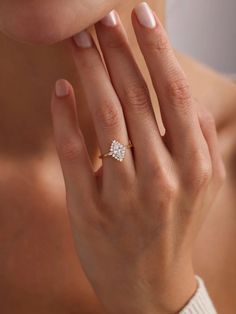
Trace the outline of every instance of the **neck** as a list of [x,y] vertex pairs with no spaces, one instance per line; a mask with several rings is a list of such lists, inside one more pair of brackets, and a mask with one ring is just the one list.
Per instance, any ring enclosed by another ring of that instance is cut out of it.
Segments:
[[[50,100],[53,87],[57,78],[66,78],[76,87],[76,74],[73,62],[69,52],[67,49],[66,41],[55,45],[47,46],[35,46],[18,43],[6,37],[0,33],[0,67],[1,71],[0,84],[0,148],[1,158],[32,158],[48,152],[53,146],[53,136],[50,111]],[[137,0],[132,0],[128,5],[124,4],[115,8],[119,13],[127,31],[135,54],[138,53],[138,49],[130,21],[130,13]],[[89,147],[95,147],[95,138],[89,115],[85,101],[80,101],[79,105],[82,128]],[[154,10],[155,9],[163,20],[164,12],[163,1],[152,0],[148,1]],[[90,153],[93,154],[93,149],[90,149]],[[94,32],[93,27],[90,32]]]

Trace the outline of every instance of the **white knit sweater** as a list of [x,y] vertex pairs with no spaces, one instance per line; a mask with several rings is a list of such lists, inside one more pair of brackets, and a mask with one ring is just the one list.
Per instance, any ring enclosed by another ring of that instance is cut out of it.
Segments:
[[194,296],[193,297],[185,307],[182,311],[179,312],[179,314],[217,314],[217,312],[209,296],[206,288],[203,281],[200,277],[196,276],[196,277],[198,284],[198,288]]

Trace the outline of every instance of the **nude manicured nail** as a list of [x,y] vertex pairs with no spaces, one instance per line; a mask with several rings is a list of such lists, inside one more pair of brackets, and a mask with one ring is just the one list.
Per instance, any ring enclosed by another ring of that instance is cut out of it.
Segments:
[[55,89],[56,96],[60,98],[67,96],[69,93],[69,87],[66,81],[62,79],[56,82]]
[[109,27],[113,27],[117,25],[118,24],[116,12],[113,10],[107,14],[100,22],[105,25]]
[[143,2],[139,4],[135,7],[135,12],[138,19],[140,23],[141,24],[146,27],[151,29],[156,27],[156,21],[152,11],[150,7],[146,2]]
[[77,34],[73,37],[75,42],[78,47],[87,48],[91,47],[92,45],[92,41],[91,36],[88,32],[84,30]]

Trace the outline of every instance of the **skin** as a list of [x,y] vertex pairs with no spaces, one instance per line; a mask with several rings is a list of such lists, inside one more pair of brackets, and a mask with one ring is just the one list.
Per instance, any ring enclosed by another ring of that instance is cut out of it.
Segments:
[[[34,0],[33,1],[25,0],[20,2],[15,0],[8,4],[7,1],[1,1],[0,7],[1,13],[1,29],[10,36],[18,40],[27,42],[47,44],[57,42],[69,37],[92,24],[103,16],[117,4],[116,0],[109,1],[100,0],[78,1],[74,0],[70,2],[70,7],[64,0],[54,0],[49,2],[45,0],[41,1],[39,7],[39,2]],[[96,6],[95,14],[91,15],[91,11],[94,11],[94,6]]]
[[[1,276],[2,284],[0,288],[2,311],[6,313],[71,313],[75,312],[88,313],[104,313],[100,300],[96,295],[82,268],[76,252],[67,215],[64,182],[57,154],[52,130],[49,100],[54,81],[59,77],[65,77],[77,86],[76,91],[80,96],[78,103],[80,124],[95,168],[99,166],[97,158],[98,154],[94,131],[83,89],[76,82],[76,72],[71,53],[66,44],[62,43],[48,47],[23,45],[1,34],[1,104],[1,142],[1,242]],[[197,245],[195,263],[208,285],[218,307],[226,313],[234,313],[235,307],[233,293],[235,289],[232,278],[234,274],[233,235],[235,228],[232,222],[234,199],[230,192],[233,186],[231,179],[213,210],[203,229]],[[207,103],[216,118],[217,128],[221,130],[220,137],[227,167],[231,167],[230,161],[233,154],[233,132],[231,118],[235,107],[233,100],[235,93],[233,85],[210,71],[197,65],[182,56],[180,61],[184,66],[192,84],[194,96],[199,98],[201,103]],[[20,25],[24,19],[21,15],[12,15],[14,2],[2,2],[0,13],[7,17],[1,27],[2,31],[19,40],[41,43],[60,41],[84,28],[80,21],[74,20],[72,29],[61,27],[63,20],[59,20],[53,24],[54,35],[49,34],[52,27],[45,23],[43,5],[35,0],[35,6],[38,10],[38,19],[34,18],[27,22],[30,27],[22,29],[14,29],[14,25],[8,25],[9,21],[15,20]],[[95,18],[88,9],[86,26],[93,23],[114,7],[120,12],[139,63],[149,84],[149,80],[134,41],[134,36],[130,27],[129,14],[136,1],[131,1],[127,4],[107,2],[101,5]],[[217,263],[218,269],[215,262],[222,253],[219,249],[216,238],[229,245],[222,245],[224,256],[229,259],[227,272],[224,267],[224,261]],[[213,90],[203,95],[200,85],[203,79],[198,79],[200,72]],[[222,227],[224,238],[221,237],[215,227],[223,218],[226,223]],[[152,6],[161,15],[163,4],[157,1]],[[81,7],[77,0],[72,11],[80,13]],[[35,11],[26,6],[24,10],[26,15],[31,16]],[[53,4],[65,11],[63,7],[52,1],[51,13],[55,11]],[[229,289],[219,290],[221,279]],[[219,109],[223,101],[225,105],[223,112]],[[202,249],[212,253],[202,255]],[[227,209],[222,213],[222,202]],[[40,25],[34,28],[36,20]],[[38,29],[34,34],[29,32]],[[211,276],[217,279],[213,282]],[[212,236],[208,233],[212,230]],[[225,304],[229,304],[227,310]]]
[[[73,49],[80,80],[84,89],[94,123],[101,151],[106,150],[106,143],[111,141],[114,136],[122,143],[128,143],[127,127],[135,148],[134,155],[129,151],[123,165],[109,158],[95,174],[90,164],[82,133],[77,122],[73,92],[66,81],[58,81],[56,86],[66,91],[66,96],[54,97],[52,103],[52,114],[57,147],[66,184],[68,210],[77,249],[84,270],[95,290],[107,313],[178,313],[196,291],[196,284],[192,262],[192,244],[209,207],[225,176],[224,167],[218,149],[214,120],[207,114],[198,115],[187,81],[175,58],[163,28],[158,20],[155,28],[150,29],[138,23],[137,16],[133,13],[132,18],[135,31],[139,44],[146,61],[159,101],[163,120],[166,130],[164,143],[159,131],[145,83],[130,54],[127,42],[120,21],[116,27],[104,27],[101,23],[96,26],[98,38],[113,85],[111,85],[95,47],[78,49]],[[116,285],[117,293],[111,292],[111,285]],[[143,151],[149,152],[143,164]],[[90,93],[91,83],[94,87],[94,92]],[[147,190],[145,186],[147,181],[151,183]],[[116,178],[111,174],[116,172]]]

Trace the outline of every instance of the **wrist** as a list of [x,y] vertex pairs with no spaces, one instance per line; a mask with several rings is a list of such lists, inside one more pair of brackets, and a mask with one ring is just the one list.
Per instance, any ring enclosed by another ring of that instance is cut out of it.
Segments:
[[164,314],[177,313],[186,305],[193,296],[197,290],[198,285],[196,277],[192,268],[188,268],[183,272],[176,270],[173,274],[170,273],[163,282],[163,284],[158,285],[158,289],[152,291],[155,293],[156,299],[153,296],[153,300],[155,301],[155,308],[157,309],[156,313]]
[[[148,269],[145,273],[145,280],[149,289],[147,294],[152,305],[154,310],[152,313],[168,314],[173,313],[178,313],[188,302],[192,298],[196,291],[198,285],[193,266],[192,261],[191,255],[179,257],[174,259],[174,262],[167,263],[168,266],[164,265],[158,268],[154,265]],[[144,274],[144,271],[140,273]]]
[[106,309],[109,314],[124,314],[128,313],[137,314],[164,314],[177,313],[185,306],[195,293],[197,289],[197,281],[191,264],[183,264],[182,268],[176,264],[176,267],[171,270],[165,271],[152,270],[153,276],[149,274],[141,274],[134,276],[131,280],[130,273],[127,277],[127,281],[121,283],[117,283],[113,286],[116,289],[111,290],[102,298]]

